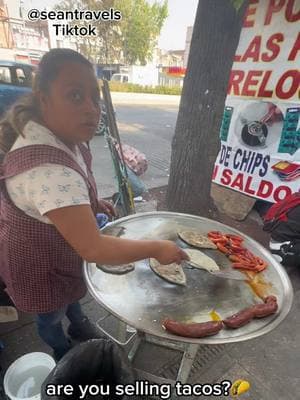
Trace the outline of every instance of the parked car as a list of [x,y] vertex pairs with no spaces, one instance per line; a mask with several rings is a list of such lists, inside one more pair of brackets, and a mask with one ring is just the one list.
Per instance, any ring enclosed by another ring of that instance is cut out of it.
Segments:
[[10,105],[14,103],[19,96],[27,93],[32,90],[32,80],[35,68],[34,66],[28,64],[11,61],[6,61],[0,60],[0,117],[8,109]]
[[129,75],[127,74],[120,73],[116,73],[112,75],[111,80],[112,81],[123,83],[128,83],[129,81]]
[[[31,92],[32,88],[32,81],[36,67],[32,65],[10,61],[6,61],[0,60],[0,118],[9,107],[16,101],[18,97],[24,94]],[[99,123],[99,126],[97,130],[96,135],[103,135],[107,125],[107,123],[105,118],[106,114],[104,108],[102,111],[102,117]]]

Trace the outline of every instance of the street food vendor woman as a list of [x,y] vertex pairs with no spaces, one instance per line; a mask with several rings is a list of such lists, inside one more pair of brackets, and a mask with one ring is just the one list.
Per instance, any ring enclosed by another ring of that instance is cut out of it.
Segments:
[[0,219],[0,274],[10,296],[17,308],[22,311],[36,314],[38,332],[41,337],[54,351],[55,358],[60,359],[70,348],[70,343],[62,328],[62,319],[66,315],[70,321],[68,332],[70,337],[82,340],[98,337],[99,332],[83,313],[78,301],[87,293],[82,271],[83,259],[89,262],[112,265],[124,264],[151,257],[164,264],[179,262],[188,256],[172,242],[160,240],[128,240],[100,234],[96,223],[95,214],[99,212],[115,214],[111,203],[98,199],[96,186],[91,169],[91,155],[85,143],[92,139],[97,127],[100,116],[100,93],[92,65],[85,57],[70,49],[53,49],[44,55],[37,70],[32,93],[26,98],[20,99],[9,111],[0,124],[0,148],[5,154],[1,170]]

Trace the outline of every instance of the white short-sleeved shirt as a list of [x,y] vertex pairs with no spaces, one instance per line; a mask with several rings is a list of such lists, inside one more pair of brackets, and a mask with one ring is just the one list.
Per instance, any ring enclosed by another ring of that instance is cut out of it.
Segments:
[[[51,210],[74,205],[90,204],[89,194],[87,186],[81,175],[73,169],[57,164],[44,164],[10,178],[6,179],[6,186],[9,195],[14,204],[28,215],[44,223],[53,224],[44,214]],[[61,141],[48,129],[41,125],[33,121],[29,121],[24,128],[24,137],[19,136],[10,151],[30,145],[39,144],[46,144],[61,149],[70,155],[79,165],[85,173],[87,173],[86,166],[80,151],[77,145],[74,152],[70,149]]]

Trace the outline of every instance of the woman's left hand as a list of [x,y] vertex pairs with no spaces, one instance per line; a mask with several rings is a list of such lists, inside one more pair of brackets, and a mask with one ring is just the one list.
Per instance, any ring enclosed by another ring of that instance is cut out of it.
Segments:
[[101,199],[99,199],[98,202],[98,212],[100,213],[104,213],[108,215],[108,216],[112,218],[112,217],[116,217],[116,212],[112,204],[108,201]]

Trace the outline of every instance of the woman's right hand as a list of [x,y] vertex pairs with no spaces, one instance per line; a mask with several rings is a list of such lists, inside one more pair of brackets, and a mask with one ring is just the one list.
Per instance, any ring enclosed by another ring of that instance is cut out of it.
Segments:
[[184,260],[189,260],[189,256],[184,251],[184,250],[177,246],[174,242],[167,240],[161,240],[157,242],[157,246],[155,252],[154,258],[159,262],[162,264],[168,264],[175,263],[179,264]]
[[137,240],[113,237],[105,234],[99,234],[99,230],[90,205],[79,205],[60,208],[50,211],[45,214],[55,226],[61,235],[80,256],[88,262],[107,265],[117,265],[126,264],[152,257],[162,264],[179,263],[188,258],[188,255],[171,241],[165,240]]

